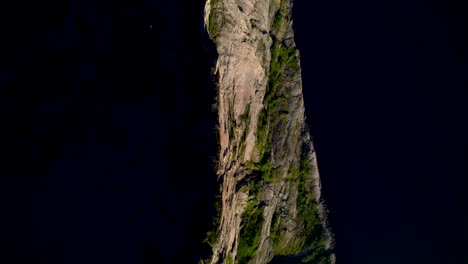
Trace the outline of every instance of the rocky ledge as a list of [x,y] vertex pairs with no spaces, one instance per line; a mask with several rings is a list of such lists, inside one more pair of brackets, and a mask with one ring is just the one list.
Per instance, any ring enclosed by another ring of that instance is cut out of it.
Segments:
[[334,263],[333,238],[327,224],[325,207],[321,199],[320,180],[315,153],[305,120],[299,53],[295,46],[291,14],[292,0],[207,0],[205,8],[205,23],[211,39],[215,42],[218,55],[215,71],[218,93],[216,108],[218,113],[219,153],[217,164],[217,174],[221,182],[219,200],[217,204],[218,214],[214,221],[213,230],[207,234],[206,242],[212,246],[212,256],[201,263]]

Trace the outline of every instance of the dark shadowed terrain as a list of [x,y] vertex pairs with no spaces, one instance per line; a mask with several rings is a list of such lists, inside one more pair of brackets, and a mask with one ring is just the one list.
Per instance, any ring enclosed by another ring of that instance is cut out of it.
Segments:
[[1,20],[0,27],[2,47],[0,51],[0,115],[2,136],[0,140],[0,206],[1,210],[0,241],[0,263],[195,263],[208,249],[201,243],[211,221],[216,181],[211,162],[216,150],[214,117],[210,109],[215,95],[210,74],[214,51],[203,28],[203,1],[42,1],[3,1],[0,5]]
[[337,263],[375,264],[416,263],[467,263],[468,228],[466,184],[468,157],[468,21],[462,3],[458,1],[318,1],[296,0],[294,14],[297,43],[301,53],[306,111],[317,152],[323,184],[323,193],[330,211],[330,221],[336,236]]

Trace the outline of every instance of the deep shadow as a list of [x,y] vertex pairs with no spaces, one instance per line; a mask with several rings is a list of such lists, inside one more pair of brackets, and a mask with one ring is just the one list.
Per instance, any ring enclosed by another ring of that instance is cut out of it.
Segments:
[[216,153],[215,118],[211,110],[215,95],[210,74],[215,58],[215,50],[204,29],[202,20],[204,1],[76,1],[44,2],[3,2],[0,9],[2,41],[0,76],[0,115],[2,135],[0,139],[0,205],[2,212],[0,263],[176,263],[195,263],[210,252],[208,246],[202,243],[205,233],[210,227],[214,211],[213,203],[217,185],[212,160]]
[[382,2],[370,1],[319,1],[297,0],[293,10],[297,45],[300,48],[306,112],[317,153],[322,182],[322,193],[330,210],[329,219],[336,238],[337,263],[468,263],[463,248],[468,238],[465,185],[468,140],[467,136],[468,103],[467,23],[461,2],[401,1]]

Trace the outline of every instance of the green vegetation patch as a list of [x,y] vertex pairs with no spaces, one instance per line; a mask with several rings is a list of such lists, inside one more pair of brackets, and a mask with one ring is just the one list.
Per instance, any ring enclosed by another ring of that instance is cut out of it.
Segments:
[[299,70],[299,64],[295,47],[287,47],[278,41],[274,40],[271,49],[271,60],[270,67],[264,100],[264,104],[265,108],[260,112],[257,127],[257,132],[256,149],[260,158],[259,161],[260,169],[267,175],[271,175],[270,166],[264,166],[271,158],[271,152],[274,139],[279,138],[280,134],[284,131],[285,119],[289,113],[289,94],[288,87],[284,84],[292,77],[286,74],[286,72],[295,72]]
[[210,7],[210,12],[208,18],[208,25],[207,29],[210,36],[213,41],[215,41],[220,29],[225,25],[226,21],[225,17],[223,16],[222,12],[218,12],[218,9],[221,8],[222,2],[218,0],[211,0]]
[[[303,250],[307,250],[308,253],[303,256],[304,263],[321,263],[319,259],[325,260],[330,258],[323,257],[326,252],[326,248],[325,246],[327,239],[326,230],[321,221],[318,211],[318,203],[311,192],[306,190],[305,182],[307,178],[310,178],[311,169],[311,164],[309,159],[310,151],[308,144],[303,144],[301,153],[300,166],[298,174],[298,190],[297,205],[298,215],[304,222],[305,238]],[[329,262],[322,262],[327,263]]]
[[[294,74],[287,74],[299,70],[299,63],[297,57],[297,53],[295,47],[288,47],[272,36],[273,42],[270,50],[271,54],[271,59],[268,80],[264,100],[265,107],[259,114],[259,118],[257,126],[257,138],[255,147],[259,157],[258,162],[246,164],[254,173],[258,173],[262,176],[260,180],[249,182],[249,189],[259,191],[265,182],[271,182],[277,180],[278,170],[271,164],[272,150],[272,146],[276,137],[277,139],[284,130],[285,118],[289,112],[289,98],[288,88],[285,84]],[[239,263],[246,263],[255,255],[255,251],[260,238],[260,232],[263,221],[262,217],[263,211],[257,204],[259,197],[248,203],[248,205],[243,216],[243,226],[239,238],[238,249]],[[280,238],[279,222],[275,222],[269,238],[276,244],[280,242]],[[275,16],[273,30],[279,30],[284,19],[283,14],[279,10]]]
[[250,201],[247,205],[242,217],[242,227],[239,236],[239,241],[237,250],[238,258],[238,263],[247,263],[255,256],[258,245],[260,241],[261,231],[264,219],[263,218],[263,208],[258,206],[256,199]]
[[206,243],[212,247],[216,244],[218,236],[219,227],[221,219],[222,201],[222,197],[221,193],[220,193],[216,195],[214,204],[215,210],[215,216],[213,219],[213,225],[212,223],[213,230],[207,232],[207,233],[203,242]]
[[282,133],[285,119],[289,112],[289,100],[290,92],[287,84],[299,69],[299,63],[296,48],[286,45],[280,40],[277,37],[286,21],[286,15],[284,11],[286,4],[285,0],[281,0],[279,9],[275,13],[271,28],[271,32],[272,44],[270,48],[270,53],[271,57],[267,84],[263,103],[265,107],[260,113],[257,128],[257,137],[256,150],[260,157],[259,160],[262,160],[265,155],[271,155],[273,140],[279,136],[277,133]]
[[274,252],[276,255],[279,251],[279,247],[281,240],[280,223],[281,225],[280,218],[276,212],[273,216],[271,223],[270,232],[270,239],[273,245],[274,249]]
[[211,8],[210,11],[208,19],[208,27],[207,29],[209,33],[213,38],[217,35],[218,31],[218,27],[216,19],[216,8],[218,1],[219,0],[211,0],[210,7]]
[[231,255],[232,254],[228,254],[226,258],[226,264],[233,264],[233,259]]

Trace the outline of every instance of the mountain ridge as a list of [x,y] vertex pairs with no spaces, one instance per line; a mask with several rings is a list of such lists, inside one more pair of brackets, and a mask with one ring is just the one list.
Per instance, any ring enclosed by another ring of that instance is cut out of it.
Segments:
[[305,120],[299,53],[294,42],[291,12],[292,0],[260,0],[256,1],[226,0],[207,0],[205,7],[205,24],[210,37],[216,45],[218,56],[215,69],[218,95],[216,105],[218,112],[219,154],[216,166],[217,174],[221,181],[218,215],[214,222],[214,230],[208,233],[206,241],[212,246],[213,253],[210,259],[202,262],[217,263],[268,263],[272,261],[278,263],[336,263],[333,251],[333,236],[327,224],[326,210],[320,194],[320,179],[315,152]]

